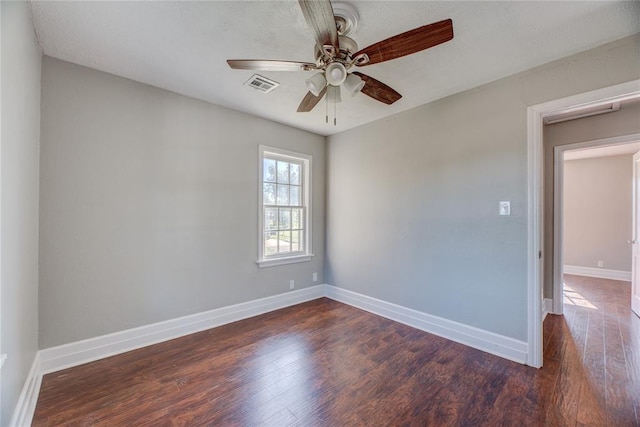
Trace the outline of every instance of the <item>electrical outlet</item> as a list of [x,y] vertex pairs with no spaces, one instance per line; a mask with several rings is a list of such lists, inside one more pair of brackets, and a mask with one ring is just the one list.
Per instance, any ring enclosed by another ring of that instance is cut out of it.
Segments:
[[597,263],[597,267],[600,268],[604,268],[604,262],[600,260],[598,260]]
[[313,280],[313,282],[317,282],[318,278],[317,272],[314,272],[312,276]]
[[290,280],[289,284],[289,288],[292,289],[294,289],[295,285],[295,281],[294,280]]

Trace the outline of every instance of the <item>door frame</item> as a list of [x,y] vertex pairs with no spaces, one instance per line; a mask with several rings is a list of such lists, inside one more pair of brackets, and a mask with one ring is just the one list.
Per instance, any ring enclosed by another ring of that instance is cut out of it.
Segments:
[[638,194],[640,190],[638,177],[640,173],[640,166],[637,164],[640,163],[640,152],[636,152],[633,156],[633,196],[632,201],[633,205],[632,210],[632,233],[631,242],[632,246],[631,291],[631,311],[640,317],[640,300],[638,300],[640,293],[640,281],[638,277],[640,273],[638,263],[638,249],[639,217],[640,213],[638,210]]
[[553,189],[554,193],[553,204],[553,297],[553,314],[563,315],[563,270],[564,262],[563,251],[564,247],[563,228],[564,211],[563,207],[564,197],[564,152],[570,150],[592,148],[596,147],[620,145],[629,143],[640,142],[640,133],[636,133],[626,135],[561,145],[554,147],[554,170]]
[[595,106],[640,97],[640,79],[547,102],[527,107],[527,130],[528,190],[527,239],[527,276],[528,324],[527,333],[528,349],[527,364],[534,367],[541,367],[543,362],[542,353],[542,336],[543,276],[542,272],[543,264],[542,252],[544,243],[543,228],[543,118],[549,115],[570,112],[590,106]]

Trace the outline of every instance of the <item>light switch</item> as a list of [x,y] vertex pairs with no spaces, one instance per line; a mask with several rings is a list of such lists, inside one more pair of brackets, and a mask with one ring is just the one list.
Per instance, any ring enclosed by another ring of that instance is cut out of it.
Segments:
[[500,201],[499,204],[499,215],[503,216],[507,216],[510,215],[510,201]]

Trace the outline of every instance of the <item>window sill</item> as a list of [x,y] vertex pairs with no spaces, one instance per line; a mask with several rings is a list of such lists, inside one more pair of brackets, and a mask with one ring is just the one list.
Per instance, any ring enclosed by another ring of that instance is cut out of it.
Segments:
[[257,261],[258,267],[262,268],[275,266],[303,262],[310,261],[315,254],[305,254],[303,255],[295,256],[291,257],[270,259],[266,260],[261,260]]

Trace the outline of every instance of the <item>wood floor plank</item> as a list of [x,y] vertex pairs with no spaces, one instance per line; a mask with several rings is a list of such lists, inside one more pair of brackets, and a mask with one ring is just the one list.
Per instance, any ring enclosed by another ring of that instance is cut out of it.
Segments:
[[616,312],[616,315],[606,316],[605,321],[606,357],[605,365],[606,367],[606,397],[608,424],[618,426],[635,426],[637,422],[635,415],[635,411],[629,411],[635,406],[631,396],[631,383],[621,334]]
[[640,318],[622,305],[617,308],[622,341],[625,352],[629,375],[630,385],[629,383],[630,395],[633,401],[635,413],[636,422],[640,427]]
[[44,376],[33,426],[198,426],[202,425],[253,426],[433,425],[492,426],[638,425],[640,392],[640,322],[624,304],[628,287],[568,275],[566,282],[571,289],[564,316],[548,315],[543,327],[544,368],[535,369],[514,363],[325,298],[320,299]]
[[577,419],[577,425],[596,425],[601,426],[606,425],[605,376],[605,350],[604,327],[604,318],[602,310],[592,310],[588,312],[588,328],[582,360],[584,365],[589,367],[584,369],[581,381]]
[[580,383],[582,376],[582,367],[580,361],[580,350],[569,335],[559,367],[557,381],[552,392],[551,404],[547,414],[547,418],[552,425],[574,425],[575,423],[579,398]]

